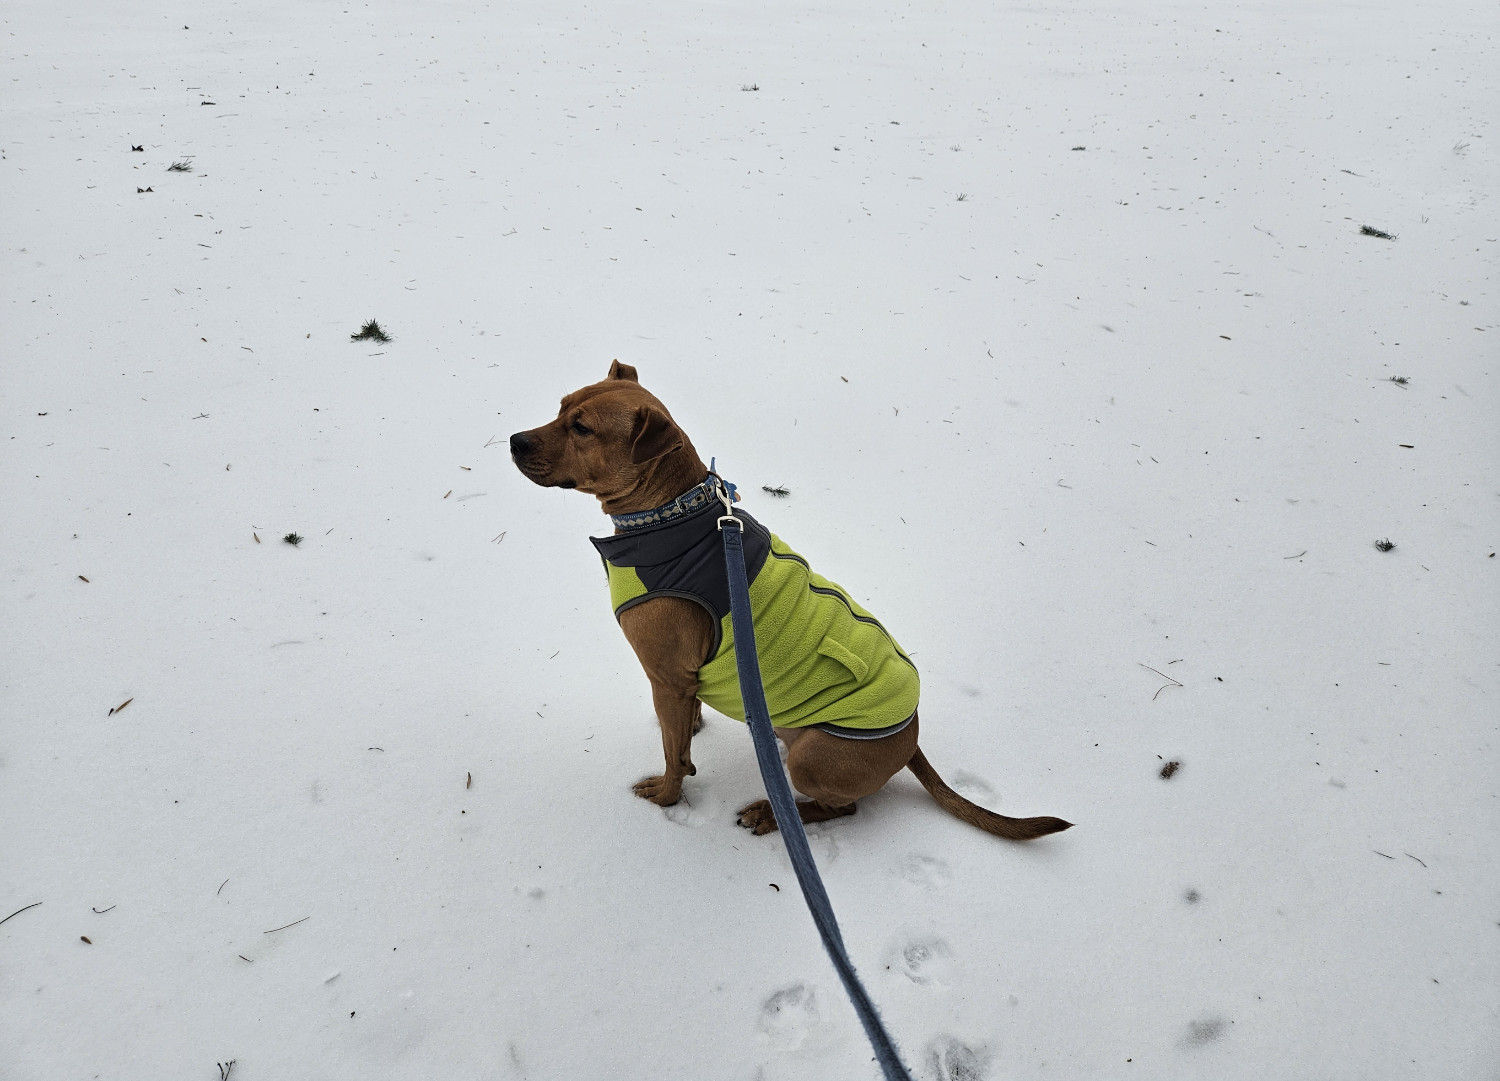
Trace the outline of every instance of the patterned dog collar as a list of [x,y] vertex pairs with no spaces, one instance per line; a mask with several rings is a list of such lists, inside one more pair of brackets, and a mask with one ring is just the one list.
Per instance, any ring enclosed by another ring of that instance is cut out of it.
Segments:
[[668,503],[650,510],[610,516],[612,522],[617,529],[629,529],[662,523],[693,512],[716,500],[714,488],[716,477],[711,474],[707,479]]

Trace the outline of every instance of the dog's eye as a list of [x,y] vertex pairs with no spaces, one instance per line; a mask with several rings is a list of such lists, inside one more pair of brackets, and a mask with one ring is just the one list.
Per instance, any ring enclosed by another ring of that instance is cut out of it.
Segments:
[[575,420],[571,426],[571,430],[575,433],[582,436],[587,436],[592,434],[592,430],[580,421]]

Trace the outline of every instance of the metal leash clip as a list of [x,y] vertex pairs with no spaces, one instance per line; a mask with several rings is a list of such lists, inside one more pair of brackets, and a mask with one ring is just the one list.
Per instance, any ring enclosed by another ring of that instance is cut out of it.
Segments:
[[724,506],[726,513],[717,519],[717,528],[722,532],[725,521],[734,521],[743,534],[745,524],[733,514],[733,504],[740,499],[734,485],[725,481],[715,470],[716,459],[710,459],[709,474],[713,484],[713,493]]
[[743,521],[736,517],[733,512],[733,502],[737,495],[728,490],[723,479],[714,474],[714,493],[723,505],[726,512],[717,519],[717,528],[722,531],[726,521],[735,523],[743,533],[744,528]]

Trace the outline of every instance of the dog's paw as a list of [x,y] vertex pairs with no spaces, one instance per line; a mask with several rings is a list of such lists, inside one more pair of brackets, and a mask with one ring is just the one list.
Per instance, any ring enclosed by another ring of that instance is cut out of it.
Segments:
[[663,807],[673,806],[681,799],[682,780],[663,775],[646,778],[636,783],[633,787],[635,795]]
[[762,835],[776,831],[778,827],[769,801],[762,799],[747,805],[738,812],[737,824],[750,830],[757,835]]

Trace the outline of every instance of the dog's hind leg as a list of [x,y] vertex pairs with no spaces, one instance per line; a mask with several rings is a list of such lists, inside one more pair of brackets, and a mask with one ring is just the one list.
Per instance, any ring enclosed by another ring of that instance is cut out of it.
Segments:
[[[815,729],[787,732],[779,729],[777,734],[788,744],[787,766],[794,788],[811,799],[798,802],[799,816],[804,823],[813,823],[856,813],[858,800],[879,790],[895,774],[908,764],[917,747],[918,725],[915,720],[902,731],[891,736],[874,739],[846,739]],[[737,823],[760,835],[777,829],[768,800],[758,800],[739,811]]]
[[[763,799],[752,802],[737,813],[737,824],[750,830],[757,835],[762,835],[775,831],[779,828],[769,801]],[[796,803],[801,821],[806,825],[857,813],[857,805],[852,803],[841,807],[834,807],[810,800],[803,800]]]

